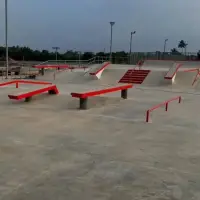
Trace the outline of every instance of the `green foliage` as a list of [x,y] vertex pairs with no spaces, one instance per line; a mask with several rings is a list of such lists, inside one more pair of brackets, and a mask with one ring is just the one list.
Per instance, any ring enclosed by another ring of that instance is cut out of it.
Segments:
[[181,40],[178,45],[178,48],[182,48],[181,49],[185,48],[188,44],[183,40]]
[[181,55],[181,54],[176,48],[172,48],[174,49],[171,49],[171,54],[174,55]]
[[[14,46],[13,47],[9,47],[9,57],[13,59],[18,61],[22,60],[31,61],[41,61],[54,60],[56,59],[56,55],[55,52],[51,52],[47,50],[33,50],[28,47],[24,47]],[[88,60],[94,57],[94,56],[109,57],[109,53],[101,52],[97,52],[96,54],[92,52],[86,52],[82,53],[77,51],[69,50],[67,52],[61,53],[58,52],[58,60],[78,60],[79,58],[82,60]],[[121,52],[117,52],[113,53],[113,56],[122,57],[126,56],[129,54],[121,50]],[[0,58],[1,60],[5,60],[5,48],[1,46],[0,47]]]

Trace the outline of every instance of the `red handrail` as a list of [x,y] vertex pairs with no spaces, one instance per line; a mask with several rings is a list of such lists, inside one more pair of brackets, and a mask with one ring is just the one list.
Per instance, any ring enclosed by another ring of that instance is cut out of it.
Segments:
[[153,107],[148,110],[147,109],[146,116],[146,122],[149,122],[150,116],[150,112],[151,112],[156,109],[164,105],[165,105],[165,111],[168,111],[168,104],[173,101],[178,100],[178,104],[179,102],[180,104],[182,99],[181,96],[179,96],[174,98],[173,98],[166,101]]

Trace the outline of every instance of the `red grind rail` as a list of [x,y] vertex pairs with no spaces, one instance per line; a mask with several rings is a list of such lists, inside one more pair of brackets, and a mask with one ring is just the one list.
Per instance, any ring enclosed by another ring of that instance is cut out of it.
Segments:
[[46,68],[57,68],[55,69],[59,68],[63,68],[61,69],[66,68],[64,69],[68,68],[67,69],[71,67],[68,65],[36,65],[32,67],[39,69]]
[[200,74],[200,69],[199,68],[195,68],[193,69],[186,70],[183,72],[193,72],[197,71],[197,73],[192,84],[192,87],[199,78]]
[[[179,69],[183,64],[177,64],[177,66],[175,72],[171,75],[173,76],[168,77],[170,76],[166,76],[168,75],[166,74],[164,78],[167,79],[171,80],[175,75],[178,71]],[[167,73],[171,70],[171,67],[168,72]]]
[[148,110],[147,109],[146,116],[146,122],[149,122],[150,118],[150,112],[154,111],[155,110],[164,105],[165,105],[165,111],[168,111],[168,104],[173,101],[178,100],[178,103],[181,103],[182,97],[180,96],[173,98],[166,101],[153,107]]
[[90,75],[96,75],[101,71],[107,67],[109,64],[110,66],[110,62],[105,63],[100,69],[99,69],[95,72],[91,72]]
[[3,82],[5,83],[0,83],[0,86],[4,86],[12,84],[16,84],[16,88],[20,87],[19,86],[19,83],[27,84],[31,84],[44,85],[49,85],[53,84],[49,82],[35,81],[20,80],[13,80],[15,81]]

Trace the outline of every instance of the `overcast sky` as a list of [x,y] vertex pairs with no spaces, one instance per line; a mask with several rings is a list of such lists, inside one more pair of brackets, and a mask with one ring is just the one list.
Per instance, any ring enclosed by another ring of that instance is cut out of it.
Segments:
[[[177,46],[178,41],[182,39],[188,42],[188,51],[196,51],[200,49],[200,0],[8,0],[9,4],[9,45],[24,45],[29,46],[35,49],[51,49],[52,46],[60,46],[62,51],[73,49],[84,51],[103,51],[103,49],[109,50],[110,28],[109,21],[115,21],[116,23],[113,29],[113,51],[129,50],[130,32],[136,30],[137,32],[133,39],[133,51],[150,51],[163,50],[165,37],[169,39],[167,46],[168,50]],[[0,0],[0,45],[4,45],[4,0]]]

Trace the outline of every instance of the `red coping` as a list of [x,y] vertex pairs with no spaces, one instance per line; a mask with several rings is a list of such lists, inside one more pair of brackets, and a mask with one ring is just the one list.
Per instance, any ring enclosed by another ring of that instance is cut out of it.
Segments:
[[18,100],[23,99],[28,97],[32,97],[32,96],[46,92],[52,90],[54,90],[57,95],[59,93],[57,88],[56,85],[52,85],[44,88],[42,88],[29,92],[17,95],[8,95],[9,98],[12,99]]
[[182,99],[181,96],[179,96],[174,98],[173,98],[166,101],[153,107],[148,110],[147,109],[146,116],[146,122],[149,122],[150,115],[150,111],[151,112],[156,109],[164,105],[165,105],[165,111],[168,111],[168,104],[173,101],[178,100],[178,101],[180,104]]
[[[163,78],[171,80],[175,75],[179,69],[183,64],[177,64],[177,66],[175,72],[171,75],[173,76],[168,77],[170,76],[166,76]],[[168,72],[167,73],[169,72],[171,68],[170,68]]]
[[131,84],[127,84],[125,85],[124,85],[116,87],[109,88],[101,90],[89,92],[83,93],[71,93],[71,96],[77,98],[86,98],[92,96],[96,96],[102,94],[114,92],[121,90],[123,90],[128,89],[133,87],[133,85]]
[[105,63],[100,69],[99,69],[95,72],[91,72],[90,75],[96,75],[105,68],[109,65],[110,65],[110,62]]

